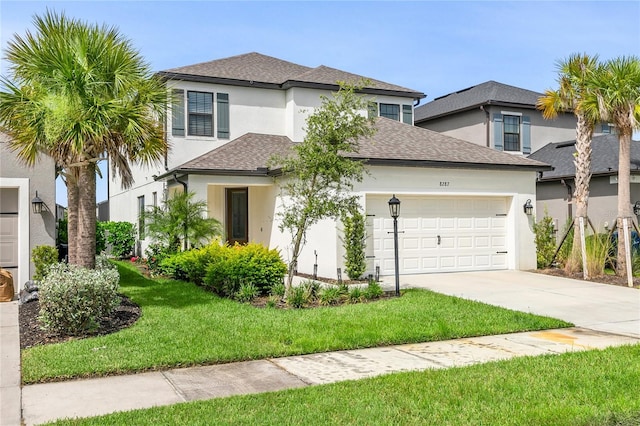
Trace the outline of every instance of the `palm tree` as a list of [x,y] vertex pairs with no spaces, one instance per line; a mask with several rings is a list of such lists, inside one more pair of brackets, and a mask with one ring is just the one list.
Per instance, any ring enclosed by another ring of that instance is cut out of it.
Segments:
[[[616,58],[608,61],[602,66],[597,74],[596,87],[596,92],[602,119],[614,123],[619,141],[618,192],[618,208],[617,227],[619,236],[623,235],[623,218],[633,219],[630,194],[630,158],[631,140],[634,129],[638,129],[640,121],[640,58],[632,56]],[[616,268],[616,274],[620,276],[626,276],[626,254],[625,250],[629,244],[618,244]],[[629,241],[630,236],[626,235],[625,241]]]
[[[541,110],[544,119],[555,119],[560,112],[567,111],[572,111],[576,117],[576,155],[574,161],[576,170],[574,196],[576,207],[576,218],[582,217],[587,219],[588,211],[589,187],[591,176],[591,143],[595,125],[599,120],[599,113],[597,99],[592,90],[593,75],[598,66],[597,56],[590,57],[586,54],[574,54],[564,61],[558,63],[558,78],[559,88],[555,90],[547,90],[544,95],[538,99],[537,108]],[[582,237],[578,228],[574,228],[574,235],[572,253],[566,264],[567,269],[573,271],[579,269],[580,265],[581,241]]]
[[39,155],[50,155],[63,171],[68,189],[69,251],[70,262],[91,268],[95,266],[96,176],[97,163],[109,157],[112,172],[119,174],[123,189],[132,186],[133,178],[129,162],[148,164],[161,160],[167,149],[161,123],[168,95],[163,82],[152,74],[148,65],[127,39],[123,38],[115,28],[88,24],[48,10],[43,17],[34,17],[35,33],[28,32],[24,37],[17,35],[9,42],[6,54],[11,78],[2,77],[2,89],[0,93],[0,129],[12,136],[11,147],[26,164],[33,165]]

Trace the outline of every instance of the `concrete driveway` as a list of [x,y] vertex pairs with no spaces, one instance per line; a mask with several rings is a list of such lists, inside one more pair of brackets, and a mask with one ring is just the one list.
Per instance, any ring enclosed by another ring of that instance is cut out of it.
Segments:
[[[465,272],[400,276],[400,288],[422,288],[467,299],[475,300],[515,310],[558,318],[572,323],[579,327],[640,338],[640,290],[630,288],[570,279],[523,271],[507,270],[501,271]],[[387,289],[395,288],[395,278],[391,276],[382,277],[383,287]]]

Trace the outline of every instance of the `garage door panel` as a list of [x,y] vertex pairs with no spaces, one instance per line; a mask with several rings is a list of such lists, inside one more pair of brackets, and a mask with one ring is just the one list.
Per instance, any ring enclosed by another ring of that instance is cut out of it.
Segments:
[[[401,202],[401,215],[398,221],[400,273],[418,273],[448,271],[462,271],[496,269],[507,269],[507,254],[498,252],[506,251],[507,241],[507,216],[508,199],[497,197],[420,197],[403,196]],[[373,263],[380,266],[382,274],[391,275],[395,272],[393,235],[393,221],[388,215],[388,197],[368,196],[367,201],[367,214],[375,215],[373,230]]]

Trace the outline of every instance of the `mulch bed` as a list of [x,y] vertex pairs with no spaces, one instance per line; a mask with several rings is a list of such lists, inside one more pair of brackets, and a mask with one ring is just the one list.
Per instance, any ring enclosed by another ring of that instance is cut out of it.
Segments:
[[[606,274],[598,277],[591,277],[586,281],[588,281],[619,286],[628,287],[628,284],[626,278],[619,277],[615,275],[610,275]],[[533,272],[557,276],[579,280],[583,280],[583,276],[582,272],[577,272],[572,274],[568,273],[562,268],[548,268],[533,271]],[[634,277],[633,282],[634,288],[640,288],[640,277]]]
[[67,336],[49,333],[43,330],[38,319],[39,311],[39,301],[33,301],[20,305],[19,312],[20,347],[23,349],[38,345],[55,343],[95,336],[110,334],[130,326],[136,322],[141,315],[141,308],[124,295],[120,295],[121,302],[112,315],[101,320],[99,329],[87,334],[78,336]]

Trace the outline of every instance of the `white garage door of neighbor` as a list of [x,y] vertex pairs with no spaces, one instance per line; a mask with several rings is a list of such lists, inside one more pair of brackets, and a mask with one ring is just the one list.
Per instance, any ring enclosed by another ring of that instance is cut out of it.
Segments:
[[[402,196],[398,224],[399,274],[407,274],[507,269],[507,197],[446,197]],[[393,227],[393,220],[389,214],[388,201],[389,197],[367,196],[367,254],[373,261],[373,266],[380,266],[380,275],[393,275],[395,271]]]

